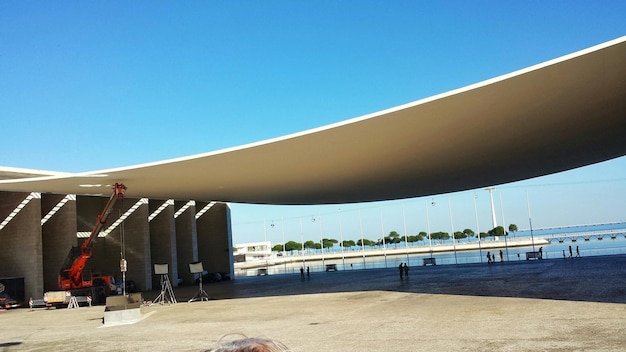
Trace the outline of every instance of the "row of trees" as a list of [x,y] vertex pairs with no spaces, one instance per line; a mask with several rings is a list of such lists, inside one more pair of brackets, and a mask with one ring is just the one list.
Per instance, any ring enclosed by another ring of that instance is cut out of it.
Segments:
[[[360,239],[356,241],[352,240],[344,240],[340,243],[337,239],[323,238],[321,243],[310,240],[303,243],[292,241],[285,242],[285,251],[290,251],[306,249],[321,249],[323,244],[323,248],[330,248],[338,244],[340,246],[345,248],[367,246],[375,246],[384,244],[389,245],[393,244],[395,246],[400,243],[404,243],[405,237],[395,231],[391,231],[388,235],[375,241],[367,239]],[[487,232],[480,232],[480,238],[502,236],[508,236],[509,232],[517,232],[519,228],[514,224],[510,224],[507,232],[501,225]],[[433,241],[441,243],[452,238],[448,232],[432,232],[429,238]],[[458,240],[468,239],[476,236],[475,232],[469,228],[462,231],[456,231],[453,239]],[[406,241],[410,243],[424,241],[428,240],[428,234],[423,231],[416,235],[410,235],[406,236]],[[272,247],[272,251],[283,251],[283,244],[277,244]]]

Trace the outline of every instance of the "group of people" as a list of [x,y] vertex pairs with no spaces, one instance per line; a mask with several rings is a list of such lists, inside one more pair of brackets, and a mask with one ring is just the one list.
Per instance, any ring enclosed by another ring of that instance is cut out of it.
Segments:
[[[572,251],[572,246],[569,246],[569,258],[573,258],[574,257]],[[581,257],[580,254],[578,246],[576,246],[576,257]],[[565,251],[564,249],[563,252],[563,258],[566,258]]]
[[[487,260],[488,264],[492,264],[495,263],[495,254],[493,254],[489,252],[487,252],[486,257],[487,255]],[[502,250],[499,251],[500,260],[502,263],[503,259],[503,254]]]
[[409,268],[407,264],[405,263],[400,263],[399,267],[399,273],[401,280],[405,275],[408,279],[409,275]]

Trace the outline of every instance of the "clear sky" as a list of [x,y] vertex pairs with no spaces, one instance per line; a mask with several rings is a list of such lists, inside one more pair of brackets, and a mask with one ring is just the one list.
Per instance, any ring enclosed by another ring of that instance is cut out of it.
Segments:
[[[72,172],[119,167],[218,150],[314,128],[403,104],[510,72],[626,35],[626,2],[622,1],[292,1],[105,1],[7,1],[0,1],[0,166]],[[300,240],[300,222],[304,239],[319,239],[320,227],[323,237],[358,239],[362,228],[366,238],[375,239],[393,230],[412,234],[426,230],[429,223],[431,231],[476,230],[476,213],[481,232],[492,228],[489,194],[485,189],[432,197],[379,203],[306,207],[231,205],[234,242],[269,240]],[[498,223],[516,223],[520,229],[529,227],[528,207],[534,227],[569,225],[626,220],[626,156],[615,160],[564,173],[497,187],[493,193]]]

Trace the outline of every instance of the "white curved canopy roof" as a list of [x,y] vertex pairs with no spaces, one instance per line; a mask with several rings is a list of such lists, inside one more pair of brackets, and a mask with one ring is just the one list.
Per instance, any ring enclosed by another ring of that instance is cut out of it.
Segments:
[[347,121],[300,133],[240,147],[148,164],[76,174],[51,174],[43,177],[25,170],[0,169],[0,190],[82,194],[110,194],[109,185],[118,182],[128,186],[127,196],[160,199],[189,199],[271,204],[327,204],[385,200],[430,195],[500,184],[563,171],[626,155],[626,36],[618,39],[554,60],[467,87]]

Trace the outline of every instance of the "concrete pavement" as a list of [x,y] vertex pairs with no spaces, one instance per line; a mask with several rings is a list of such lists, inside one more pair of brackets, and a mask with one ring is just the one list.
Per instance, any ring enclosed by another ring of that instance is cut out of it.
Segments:
[[[241,333],[250,336],[265,336],[281,340],[294,351],[419,351],[423,350],[470,351],[622,351],[626,345],[626,256],[597,257],[447,266],[411,267],[409,278],[400,279],[398,268],[312,273],[310,278],[292,275],[246,278],[203,285],[212,301],[186,303],[198,290],[198,286],[175,288],[176,298],[183,303],[141,307],[142,320],[136,324],[102,328],[103,307],[31,311],[22,309],[1,313],[0,351],[72,351],[79,349],[98,351],[200,351],[213,347],[222,334]],[[144,293],[147,300],[156,297],[159,292]]]

